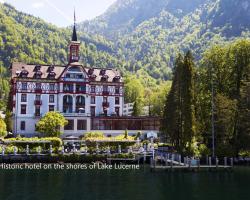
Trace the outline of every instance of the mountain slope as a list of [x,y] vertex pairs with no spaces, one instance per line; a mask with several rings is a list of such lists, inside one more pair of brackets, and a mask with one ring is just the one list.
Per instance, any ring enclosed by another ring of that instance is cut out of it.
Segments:
[[[61,29],[40,19],[18,11],[10,5],[0,3],[0,66],[2,65],[6,67],[10,66],[11,62],[15,61],[31,63],[62,64],[67,64],[68,45],[70,41],[72,30],[70,29]],[[100,36],[91,36],[87,34],[79,33],[80,38],[82,42],[80,53],[81,55],[82,62],[91,66],[104,67],[118,67],[122,65],[113,54],[114,52],[113,45],[102,37]]]
[[[157,80],[167,80],[171,78],[174,59],[179,52],[191,49],[194,55],[197,60],[201,57],[202,53],[213,44],[222,43],[232,40],[239,37],[249,37],[250,17],[248,11],[250,7],[248,0],[138,0],[119,0],[113,5],[102,15],[93,20],[78,24],[78,32],[79,38],[82,42],[80,54],[83,63],[92,66],[118,68],[124,73],[130,72],[138,74],[138,76],[149,78],[148,75]],[[67,49],[71,34],[71,29],[61,29],[49,24],[38,18],[19,12],[9,5],[5,4],[0,4],[0,61],[0,65],[9,66],[12,61],[20,61],[32,63],[50,63],[63,64],[67,63]]]
[[137,26],[146,21],[152,18],[157,16],[164,10],[171,13],[177,17],[182,17],[187,14],[195,10],[198,6],[202,4],[206,0],[156,0],[117,0],[104,14],[97,18],[93,20],[84,22],[81,26],[82,30],[89,32],[101,34],[107,37],[112,39],[112,37],[133,31]]
[[249,19],[250,17],[250,4],[248,0],[154,0],[118,0],[107,12],[93,20],[81,23],[80,26],[83,31],[94,34],[99,34],[114,42],[114,47],[117,53],[117,56],[130,61],[129,71],[136,71],[143,69],[152,76],[157,79],[169,79],[174,60],[179,51],[185,51],[191,49],[197,61],[200,58],[202,53],[212,45],[233,40],[239,37],[249,37],[250,23]]

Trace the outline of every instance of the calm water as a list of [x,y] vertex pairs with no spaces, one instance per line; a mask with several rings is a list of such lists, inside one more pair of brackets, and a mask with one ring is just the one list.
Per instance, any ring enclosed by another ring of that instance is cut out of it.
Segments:
[[53,170],[47,171],[43,170],[37,171],[12,171],[0,170],[0,200],[86,200],[90,199],[103,200],[125,200],[129,199],[138,200],[165,200],[169,199],[182,200],[193,200],[197,199],[208,200],[250,200],[250,168],[242,168],[236,169],[231,173],[224,172],[216,173],[203,172],[199,173],[179,173],[155,172],[151,173],[148,168],[137,171],[117,171],[113,170],[109,171],[59,171]]

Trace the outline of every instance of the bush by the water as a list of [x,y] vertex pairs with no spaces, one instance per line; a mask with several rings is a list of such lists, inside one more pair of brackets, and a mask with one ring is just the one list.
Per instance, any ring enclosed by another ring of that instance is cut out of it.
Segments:
[[59,149],[62,145],[62,140],[59,138],[55,137],[39,138],[35,137],[31,138],[24,138],[19,137],[15,138],[11,138],[3,141],[7,144],[7,148],[10,148],[12,152],[13,148],[13,146],[16,146],[18,148],[19,152],[25,152],[27,144],[28,145],[29,145],[30,152],[38,152],[38,148],[41,147],[42,150],[49,150],[50,146],[51,145],[52,145],[53,151],[58,151]]

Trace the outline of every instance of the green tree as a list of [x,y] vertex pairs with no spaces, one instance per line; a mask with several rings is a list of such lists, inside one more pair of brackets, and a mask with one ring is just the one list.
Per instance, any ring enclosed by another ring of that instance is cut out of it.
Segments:
[[125,77],[125,101],[126,103],[130,103],[135,102],[137,98],[143,98],[144,94],[144,88],[142,84],[139,79],[132,75],[133,76],[129,76]]
[[41,133],[45,135],[43,136],[50,137],[59,137],[61,134],[59,127],[61,127],[67,125],[68,121],[64,118],[64,116],[57,112],[47,112],[45,116],[41,118],[41,119],[36,125],[36,130]]
[[182,98],[181,103],[182,109],[183,131],[184,142],[186,145],[186,149],[189,154],[192,154],[192,150],[191,145],[192,147],[192,142],[194,139],[196,131],[195,122],[194,101],[194,63],[192,55],[190,51],[188,51],[185,56],[184,59],[182,76],[181,87]]
[[6,125],[3,119],[0,117],[0,137],[5,137],[7,135],[6,126]]
[[127,139],[128,139],[128,130],[126,129],[124,133],[124,138]]
[[170,91],[166,95],[166,100],[164,108],[162,124],[162,130],[166,135],[166,139],[170,141],[175,148],[180,152],[182,151],[183,147],[181,143],[181,134],[182,130],[181,126],[182,126],[180,115],[180,87],[181,73],[183,66],[183,59],[182,54],[181,56],[180,53],[175,62],[175,66],[173,76],[173,80],[172,85]]
[[234,147],[232,146],[234,135],[234,122],[235,118],[236,106],[237,101],[229,98],[218,93],[215,98],[215,123],[216,143],[216,155],[221,156],[232,156],[230,153],[234,151]]
[[142,100],[139,98],[137,98],[134,103],[133,108],[132,116],[140,116],[142,114],[143,108]]
[[178,57],[176,61],[173,82],[172,86],[168,95],[167,96],[163,117],[163,122],[162,127],[167,136],[178,151],[188,154],[194,154],[192,146],[195,141],[195,128],[194,97],[194,65],[193,58],[190,51],[188,51],[184,58],[180,55]]
[[246,151],[250,151],[250,121],[249,123],[250,115],[250,64],[248,67],[248,71],[247,75],[242,82],[240,94],[238,112],[239,113],[238,116],[239,116],[237,128],[238,132],[238,136],[236,140],[236,153],[239,153],[240,150]]
[[8,109],[6,112],[5,119],[4,120],[6,124],[6,128],[8,132],[12,132],[13,125],[12,120],[12,114]]

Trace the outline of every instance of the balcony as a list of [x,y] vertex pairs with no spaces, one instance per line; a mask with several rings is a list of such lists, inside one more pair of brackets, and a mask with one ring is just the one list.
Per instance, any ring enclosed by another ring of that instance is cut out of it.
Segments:
[[40,105],[38,106],[42,105],[42,101],[40,100],[35,100],[34,103],[34,105]]
[[107,106],[108,108],[110,104],[109,103],[109,102],[104,102],[103,101],[102,106],[107,108]]
[[42,89],[40,88],[35,88],[35,93],[42,93]]
[[91,116],[90,113],[83,113],[74,112],[70,113],[61,113],[63,116],[68,117],[90,117]]
[[42,116],[41,113],[35,113],[34,116],[36,118],[40,118]]
[[104,91],[101,93],[105,96],[108,96],[109,95],[109,91]]

